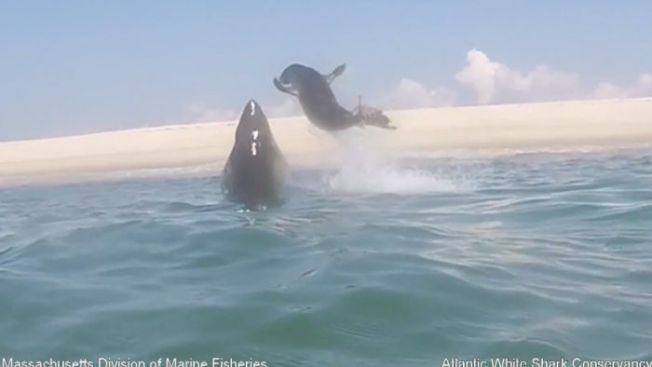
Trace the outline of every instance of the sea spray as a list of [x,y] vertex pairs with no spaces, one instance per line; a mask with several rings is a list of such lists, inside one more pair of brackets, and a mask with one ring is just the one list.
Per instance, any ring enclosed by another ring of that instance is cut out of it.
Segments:
[[[289,203],[271,211],[247,214],[256,220],[254,227],[233,206],[220,204],[214,178],[143,179],[80,185],[32,186],[0,190],[1,228],[8,236],[0,238],[0,257],[1,307],[0,334],[1,358],[27,356],[33,359],[91,357],[129,357],[150,362],[154,358],[192,358],[209,361],[216,356],[267,361],[269,365],[374,365],[380,360],[396,366],[420,364],[441,365],[442,357],[480,358],[492,367],[489,358],[497,355],[529,361],[534,357],[632,358],[650,360],[650,278],[652,198],[652,151],[610,155],[523,156],[469,160],[465,157],[396,159],[400,171],[416,166],[440,180],[450,179],[457,191],[431,194],[371,195],[336,192],[327,187],[326,171],[294,168],[303,186],[292,186]],[[641,363],[620,364],[573,358],[567,367],[649,367]],[[468,173],[472,189],[468,191],[462,175]],[[627,311],[614,317],[614,309]]]
[[330,190],[355,193],[379,193],[410,194],[443,191],[453,191],[458,188],[449,180],[444,177],[440,177],[427,170],[416,167],[401,167],[398,161],[387,156],[382,152],[365,143],[365,136],[358,131],[346,131],[335,135],[340,146],[341,158],[338,171],[327,179]]

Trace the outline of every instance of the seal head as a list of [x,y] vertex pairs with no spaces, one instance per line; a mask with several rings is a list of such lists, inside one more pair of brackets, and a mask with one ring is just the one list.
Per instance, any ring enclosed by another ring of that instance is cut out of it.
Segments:
[[[322,75],[314,69],[300,64],[292,64],[285,69],[278,78],[274,78],[274,85],[280,91],[297,97],[308,119],[317,126],[325,130],[340,130],[355,126],[372,125],[384,128],[391,129],[390,120],[380,110],[374,109],[374,113],[368,113],[372,109],[359,107],[357,112],[352,112],[342,107],[337,100],[330,86],[333,81],[344,72],[346,68],[344,64],[337,67],[330,73],[326,75]],[[365,113],[358,113],[364,109]]]

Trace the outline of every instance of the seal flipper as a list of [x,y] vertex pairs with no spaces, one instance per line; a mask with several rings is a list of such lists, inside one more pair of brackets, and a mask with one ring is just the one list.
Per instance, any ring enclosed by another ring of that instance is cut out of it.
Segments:
[[377,112],[370,115],[363,116],[361,120],[364,125],[369,125],[374,126],[385,129],[392,130],[396,130],[396,126],[390,125],[391,121],[387,116],[382,113],[382,110]]
[[276,78],[274,78],[273,82],[275,87],[280,91],[294,96],[298,96],[298,94],[297,90],[290,85],[285,85],[282,83]]
[[397,127],[390,125],[391,121],[388,116],[385,115],[382,110],[369,106],[363,105],[361,101],[362,97],[359,97],[359,103],[353,114],[358,121],[363,125],[369,125],[391,130],[395,130]]
[[346,64],[342,64],[338,66],[329,74],[324,76],[325,81],[326,80],[328,84],[331,84],[334,79],[335,79],[342,74],[343,74],[346,69]]

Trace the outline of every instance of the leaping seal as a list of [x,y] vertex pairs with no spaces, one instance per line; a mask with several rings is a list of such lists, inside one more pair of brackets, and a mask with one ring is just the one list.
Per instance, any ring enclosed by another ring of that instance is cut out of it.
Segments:
[[271,206],[280,205],[283,201],[287,164],[283,155],[275,141],[268,121],[262,109],[254,100],[250,100],[245,106],[236,129],[234,145],[224,169],[223,174],[222,188],[227,198],[233,201],[241,203],[250,209],[259,209]]
[[329,75],[322,75],[314,69],[300,64],[292,64],[285,69],[279,78],[274,78],[274,85],[280,91],[297,97],[308,119],[318,127],[325,130],[340,130],[355,126],[371,125],[387,129],[395,129],[390,124],[390,119],[377,109],[366,106],[359,105],[356,111],[352,112],[340,106],[329,84],[345,71],[345,64],[338,66]]

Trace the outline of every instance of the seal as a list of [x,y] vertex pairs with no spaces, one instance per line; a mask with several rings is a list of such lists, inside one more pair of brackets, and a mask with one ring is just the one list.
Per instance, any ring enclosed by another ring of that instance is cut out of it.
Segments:
[[252,99],[245,106],[236,129],[234,144],[223,171],[222,189],[225,195],[229,200],[243,204],[249,209],[257,210],[282,204],[283,200],[287,168],[287,163],[273,136],[269,123],[263,111],[256,101]]
[[342,107],[338,102],[330,86],[333,81],[345,71],[345,64],[340,65],[327,75],[323,75],[314,69],[300,64],[292,64],[285,69],[278,78],[274,78],[273,82],[276,88],[280,91],[297,97],[307,118],[319,128],[330,131],[346,129],[355,126],[371,125],[387,129],[394,129],[389,118],[383,114],[381,110],[359,104],[358,109],[352,112]]

